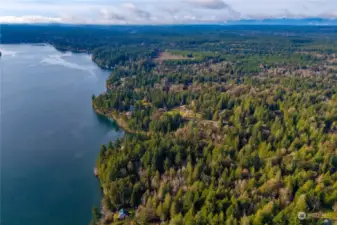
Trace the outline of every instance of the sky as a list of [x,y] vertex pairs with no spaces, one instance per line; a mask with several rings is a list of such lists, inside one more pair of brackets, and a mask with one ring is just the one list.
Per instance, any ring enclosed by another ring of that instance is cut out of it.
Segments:
[[210,23],[225,23],[232,20],[255,19],[302,18],[316,18],[337,19],[337,0],[0,0],[0,23],[59,23],[82,24],[187,24]]

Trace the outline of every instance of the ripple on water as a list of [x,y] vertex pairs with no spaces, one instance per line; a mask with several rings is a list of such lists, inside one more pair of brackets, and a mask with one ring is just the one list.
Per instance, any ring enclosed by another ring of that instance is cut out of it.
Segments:
[[72,69],[81,70],[87,72],[89,72],[92,76],[96,77],[96,75],[94,71],[95,70],[95,66],[91,65],[83,65],[64,59],[72,56],[72,53],[66,52],[68,53],[58,54],[52,54],[45,57],[40,61],[40,63],[52,65],[58,65],[66,67]]

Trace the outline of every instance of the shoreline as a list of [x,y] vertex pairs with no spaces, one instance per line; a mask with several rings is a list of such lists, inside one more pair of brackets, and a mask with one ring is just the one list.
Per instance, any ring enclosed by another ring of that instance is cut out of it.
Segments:
[[[92,101],[92,107],[97,115],[99,115],[105,117],[114,121],[120,129],[124,131],[124,134],[119,138],[124,138],[126,133],[127,134],[142,135],[149,136],[150,134],[149,132],[139,131],[131,129],[129,127],[127,123],[128,121],[123,118],[121,114],[116,111],[105,112],[102,110],[96,107],[94,103]],[[92,62],[98,67],[102,70],[105,70],[111,72],[113,68],[109,68],[99,63],[99,61],[94,57],[93,56],[91,51],[89,50],[80,50],[72,48],[60,48],[55,45],[51,43],[45,43],[43,44],[48,44],[54,47],[57,51],[64,52],[71,52],[77,54],[81,54],[81,53],[89,55]],[[93,174],[96,179],[98,180],[99,186],[98,186],[100,190],[102,195],[100,199],[100,204],[98,208],[101,213],[101,215],[100,220],[104,219],[106,214],[107,215],[113,212],[110,211],[105,209],[102,204],[103,196],[105,196],[103,189],[102,185],[101,187],[100,175],[96,166],[95,166],[93,170]],[[97,161],[97,156],[96,159]]]
[[148,135],[149,135],[149,133],[141,131],[137,131],[129,128],[126,121],[122,118],[121,117],[118,113],[113,111],[111,112],[104,112],[93,105],[93,109],[94,109],[96,113],[100,115],[113,120],[118,126],[120,128],[125,132],[131,134]]

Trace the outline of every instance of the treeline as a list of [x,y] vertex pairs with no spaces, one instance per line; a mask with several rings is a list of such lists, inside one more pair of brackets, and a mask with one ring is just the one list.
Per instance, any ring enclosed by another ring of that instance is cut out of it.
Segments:
[[212,58],[218,61],[229,61],[234,62],[241,61],[243,73],[257,72],[260,62],[264,61],[269,66],[290,65],[303,66],[317,61],[317,56],[298,55],[298,53],[316,52],[322,54],[333,54],[337,49],[335,27],[314,27],[306,26],[302,27],[282,26],[271,27],[267,26],[158,26],[105,26],[83,25],[74,26],[68,25],[1,25],[2,31],[1,43],[48,43],[63,51],[87,52],[92,54],[95,62],[103,68],[111,68],[127,64],[128,61],[153,59],[158,56],[158,50],[162,51],[169,50],[176,53],[188,54],[193,53],[193,60],[168,61],[164,63],[185,64],[198,63]]

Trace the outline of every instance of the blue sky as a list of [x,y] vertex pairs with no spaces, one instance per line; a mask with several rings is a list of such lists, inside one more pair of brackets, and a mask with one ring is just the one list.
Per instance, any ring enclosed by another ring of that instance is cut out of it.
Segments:
[[32,23],[36,22],[40,23],[49,22],[93,24],[170,24],[193,23],[223,23],[229,20],[252,19],[287,18],[300,18],[317,17],[331,19],[337,18],[337,0],[0,0],[0,23]]

